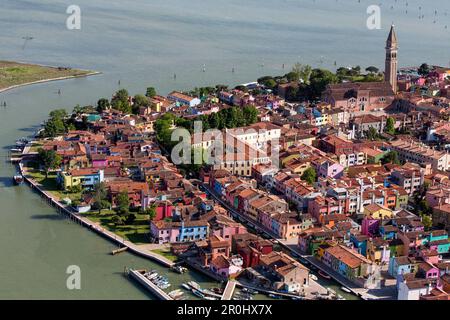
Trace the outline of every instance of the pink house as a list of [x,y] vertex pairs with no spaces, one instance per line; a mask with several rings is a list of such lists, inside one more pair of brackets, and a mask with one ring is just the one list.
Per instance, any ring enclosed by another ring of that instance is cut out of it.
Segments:
[[425,262],[419,265],[419,272],[420,272],[424,275],[426,279],[434,278],[438,278],[440,273],[439,274],[439,269],[437,268],[433,265],[429,263]]
[[367,236],[371,236],[377,233],[380,224],[380,220],[376,219],[373,219],[369,217],[365,217],[362,221],[361,228],[361,232],[362,234]]
[[242,269],[243,261],[242,257],[238,255],[228,258],[222,255],[220,255],[210,261],[210,270],[215,273],[222,277],[227,279],[236,275],[240,273]]
[[93,154],[91,155],[92,167],[97,168],[104,168],[108,166],[108,163],[107,156],[103,154]]
[[173,243],[178,242],[177,237],[179,236],[180,230],[177,228],[173,228],[171,224],[166,224],[162,222],[164,221],[158,221],[154,222],[152,221],[150,225],[150,232],[152,236],[156,239],[158,244],[167,243]]
[[213,219],[209,220],[210,226],[211,235],[214,235],[222,238],[227,241],[231,242],[233,235],[243,234],[248,233],[247,229],[241,224],[221,214],[217,214]]
[[319,177],[323,177],[324,178],[328,177],[335,178],[341,178],[344,172],[344,167],[340,164],[339,163],[328,160],[325,161],[320,163],[316,163],[316,170],[317,172]]
[[329,197],[324,197],[320,196],[315,198],[315,199],[308,202],[308,213],[318,220],[319,220],[320,216],[323,215],[327,215],[341,213],[340,210],[341,210],[345,209],[339,206],[339,202],[333,198]]

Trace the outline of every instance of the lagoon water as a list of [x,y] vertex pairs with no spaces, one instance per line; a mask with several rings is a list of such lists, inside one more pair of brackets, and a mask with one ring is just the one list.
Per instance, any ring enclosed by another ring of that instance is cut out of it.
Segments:
[[[125,266],[160,268],[152,263],[127,253],[112,257],[109,253],[114,245],[58,216],[40,197],[25,186],[14,187],[10,181],[15,169],[4,159],[9,148],[17,138],[32,134],[53,108],[65,108],[70,110],[76,105],[95,104],[100,96],[108,97],[121,86],[128,89],[132,94],[143,93],[148,86],[155,86],[163,95],[174,89],[183,90],[198,86],[222,83],[232,85],[253,81],[261,75],[286,73],[295,62],[307,63],[317,67],[349,66],[359,64],[364,68],[371,65],[383,68],[384,43],[390,24],[395,22],[400,43],[400,66],[416,65],[426,61],[435,64],[448,65],[450,60],[450,29],[449,2],[445,0],[423,1],[413,0],[377,1],[381,6],[382,30],[370,30],[366,28],[367,8],[374,1],[364,0],[134,0],[127,1],[91,0],[0,0],[0,60],[11,60],[88,69],[103,72],[96,76],[24,87],[0,94],[0,102],[6,101],[8,106],[0,109],[0,292],[1,299],[149,299],[153,298],[121,275]],[[66,290],[66,267],[77,264],[82,269],[82,290]],[[81,9],[81,30],[67,30],[66,25],[66,8],[75,2]],[[206,278],[192,274],[200,282],[208,283]],[[172,275],[173,282],[179,283],[184,279]],[[24,45],[23,37],[35,37]]]

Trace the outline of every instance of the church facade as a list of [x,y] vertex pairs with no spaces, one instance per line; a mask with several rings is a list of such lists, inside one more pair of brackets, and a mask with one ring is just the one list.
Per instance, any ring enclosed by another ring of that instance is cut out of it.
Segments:
[[398,65],[397,58],[398,46],[397,37],[393,26],[392,25],[386,44],[385,82],[368,82],[344,83],[328,85],[322,96],[323,101],[330,104],[333,109],[342,109],[350,113],[376,111],[389,107],[395,99],[395,95],[397,91],[397,71]]

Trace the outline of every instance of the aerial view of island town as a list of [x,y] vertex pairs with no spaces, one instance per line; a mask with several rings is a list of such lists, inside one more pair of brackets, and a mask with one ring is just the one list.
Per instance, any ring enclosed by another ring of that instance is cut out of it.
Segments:
[[0,12],[0,126],[0,300],[138,300],[209,301],[296,300],[299,305],[312,300],[361,300],[450,300],[450,42],[450,2],[417,0],[380,1],[362,0],[138,0],[134,1],[80,0],[2,0]]

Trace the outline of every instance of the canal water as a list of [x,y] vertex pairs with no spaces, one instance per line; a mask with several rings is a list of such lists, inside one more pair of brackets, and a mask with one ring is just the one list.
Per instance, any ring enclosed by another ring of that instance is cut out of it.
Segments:
[[[0,107],[0,299],[152,299],[150,295],[122,275],[124,267],[164,270],[157,265],[128,253],[110,256],[114,245],[92,233],[62,218],[26,186],[12,187],[11,178],[16,169],[6,162],[8,150],[17,138],[32,134],[53,108],[65,108],[70,111],[75,105],[95,104],[99,97],[108,97],[120,87],[128,89],[131,94],[144,93],[147,86],[155,86],[160,93],[220,83],[232,85],[253,81],[260,76],[270,74],[276,75],[288,72],[295,62],[309,63],[314,66],[332,68],[354,64],[383,66],[384,43],[391,21],[396,23],[401,50],[399,56],[401,66],[416,65],[424,61],[448,66],[450,29],[445,28],[450,19],[447,14],[450,4],[444,0],[426,1],[410,0],[407,15],[404,1],[381,1],[381,30],[369,30],[366,26],[366,10],[372,1],[342,0],[219,0],[215,1],[193,0],[136,0],[132,1],[76,0],[81,9],[81,30],[67,30],[66,25],[66,10],[73,0],[2,0],[0,11],[0,60],[11,60],[88,69],[103,72],[99,76],[28,86],[0,94],[0,103],[6,101],[7,108]],[[68,290],[66,286],[66,268],[74,264],[81,268],[81,290]],[[215,285],[197,272],[181,276],[166,271],[174,288],[192,277],[204,287]],[[25,42],[24,37],[34,38]]]

